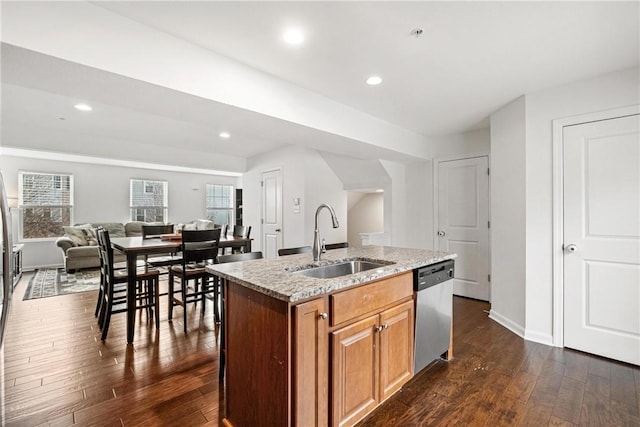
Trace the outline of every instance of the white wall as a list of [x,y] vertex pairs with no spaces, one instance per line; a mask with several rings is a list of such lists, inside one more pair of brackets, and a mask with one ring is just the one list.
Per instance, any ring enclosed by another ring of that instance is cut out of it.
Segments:
[[406,166],[406,207],[405,216],[406,220],[405,247],[424,249],[433,249],[433,162],[430,160],[411,163]]
[[435,138],[433,142],[432,154],[434,159],[441,159],[453,157],[458,158],[465,156],[471,156],[489,153],[491,142],[491,131],[489,127],[484,128],[468,132],[448,135],[443,137]]
[[553,345],[553,324],[563,319],[553,319],[553,303],[552,258],[554,251],[562,249],[553,247],[552,140],[552,121],[557,119],[640,104],[640,69],[634,68],[525,95],[491,115],[491,142],[492,290],[492,317],[531,340]]
[[[205,217],[205,184],[224,184],[238,186],[241,182],[240,178],[133,168],[27,158],[3,155],[0,159],[0,165],[9,197],[18,197],[18,172],[22,170],[44,172],[72,173],[74,177],[74,223],[107,222],[120,222],[125,223],[129,221],[129,178],[159,179],[168,181],[169,195],[168,222],[181,223]],[[26,270],[44,266],[62,266],[62,252],[55,244],[55,238],[42,241],[25,241],[23,266]],[[17,215],[14,215],[14,240],[17,241]]]
[[389,234],[391,241],[391,246],[402,247],[406,247],[407,226],[409,226],[407,218],[407,196],[406,166],[397,162],[385,161],[381,161],[382,165],[391,179],[390,184],[384,188],[384,216],[385,232]]
[[357,202],[348,211],[348,241],[351,247],[361,247],[361,241],[360,233],[384,232],[384,217],[383,213],[384,205],[384,198],[383,193],[367,193],[365,194],[359,193],[361,196]]
[[[282,226],[283,240],[283,247],[292,247],[312,245],[315,214],[317,207],[323,203],[330,204],[334,209],[340,223],[339,229],[333,229],[328,211],[321,211],[318,222],[321,235],[328,242],[341,242],[347,240],[347,198],[341,182],[317,151],[301,147],[290,146],[262,155],[248,159],[248,170],[243,176],[243,212],[245,223],[253,225],[254,250],[262,250],[262,238],[260,230],[262,197],[260,184],[262,173],[275,168],[281,168],[283,179],[283,222]],[[301,200],[300,213],[293,213],[293,199],[297,197]]]
[[491,297],[492,303],[490,317],[523,336],[525,328],[525,225],[526,221],[525,212],[525,102],[524,95],[491,115],[491,172],[490,176],[491,196]]
[[526,188],[518,188],[516,192],[526,192],[526,307],[526,338],[551,344],[553,327],[552,270],[552,251],[560,249],[552,247],[552,121],[556,119],[632,105],[640,105],[640,69],[634,68],[591,79],[577,82],[527,95],[526,102]]

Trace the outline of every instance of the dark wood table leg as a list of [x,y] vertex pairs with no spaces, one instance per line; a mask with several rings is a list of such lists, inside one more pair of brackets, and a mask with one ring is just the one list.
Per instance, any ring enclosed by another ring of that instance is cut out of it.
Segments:
[[127,253],[127,272],[128,276],[127,287],[127,343],[129,344],[133,343],[135,327],[136,296],[136,282],[137,254]]

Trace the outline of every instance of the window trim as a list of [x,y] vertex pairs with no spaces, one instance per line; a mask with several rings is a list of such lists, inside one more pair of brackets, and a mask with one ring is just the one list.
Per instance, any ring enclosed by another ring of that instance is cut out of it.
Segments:
[[[26,241],[35,243],[40,242],[47,242],[54,241],[63,236],[64,233],[59,236],[30,238],[24,236],[24,209],[34,207],[61,208],[69,208],[69,222],[68,226],[73,226],[75,222],[74,213],[75,215],[75,178],[73,174],[68,172],[49,172],[29,170],[18,170],[18,211],[19,215],[18,224],[18,237],[19,241]],[[56,181],[55,177],[60,177],[64,176],[69,178],[69,205],[36,205],[34,204],[24,205],[24,175],[50,175],[54,177],[54,189],[62,189],[62,178]]]
[[[132,221],[139,221],[133,214],[134,209],[153,209],[162,208],[163,212],[163,217],[161,222],[168,223],[169,207],[169,191],[168,187],[169,183],[168,180],[141,178],[130,178],[129,187],[129,219]],[[153,205],[133,205],[133,184],[135,181],[142,182],[142,194],[152,194],[147,191],[149,185],[153,185],[160,182],[163,186],[163,206]]]
[[[230,211],[230,222],[227,226],[233,226],[236,220],[235,215],[235,186],[230,184],[206,183],[205,186],[205,218],[209,219],[208,212],[209,210],[226,211]],[[208,190],[209,186],[230,187],[230,207],[227,208],[209,207],[207,202],[208,194]]]

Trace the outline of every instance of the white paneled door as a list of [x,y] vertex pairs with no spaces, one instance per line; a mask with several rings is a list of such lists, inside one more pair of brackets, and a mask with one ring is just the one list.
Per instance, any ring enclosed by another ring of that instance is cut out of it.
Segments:
[[465,159],[439,162],[438,167],[437,203],[438,207],[436,238],[436,249],[444,251],[457,253],[453,286],[454,294],[486,301],[490,300],[489,273],[490,269],[489,248],[489,195],[488,158],[484,156]]
[[278,249],[282,247],[282,171],[278,169],[265,172],[263,172],[262,177],[262,250],[265,258],[276,258]]
[[564,346],[630,363],[640,365],[640,136],[639,131],[640,115],[623,117],[563,127],[563,192],[564,214],[563,223],[564,279]]

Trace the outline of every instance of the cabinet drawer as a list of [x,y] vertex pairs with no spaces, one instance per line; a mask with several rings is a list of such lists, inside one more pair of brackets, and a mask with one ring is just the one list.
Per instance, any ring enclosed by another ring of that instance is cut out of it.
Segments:
[[330,296],[331,325],[334,326],[364,314],[379,310],[383,307],[413,295],[413,276],[412,272],[408,272],[401,275],[382,280],[366,285],[334,294]]

